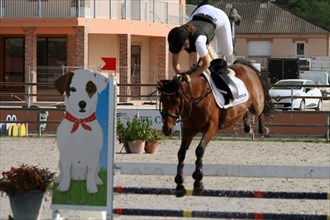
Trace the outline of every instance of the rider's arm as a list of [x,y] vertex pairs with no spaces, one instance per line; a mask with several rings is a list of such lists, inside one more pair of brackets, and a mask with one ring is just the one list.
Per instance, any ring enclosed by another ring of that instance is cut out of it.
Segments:
[[199,68],[192,73],[191,76],[192,77],[198,76],[208,69],[210,65],[211,59],[208,53],[208,49],[206,44],[207,40],[206,36],[202,35],[198,37],[195,43],[197,53],[198,53],[201,59],[202,63]]
[[172,65],[173,69],[176,74],[180,73],[179,57],[179,53],[177,54],[172,54]]
[[201,75],[203,72],[209,68],[211,60],[210,56],[207,54],[206,56],[202,57],[201,56],[201,61],[202,63],[199,68],[198,68],[189,76],[194,77]]

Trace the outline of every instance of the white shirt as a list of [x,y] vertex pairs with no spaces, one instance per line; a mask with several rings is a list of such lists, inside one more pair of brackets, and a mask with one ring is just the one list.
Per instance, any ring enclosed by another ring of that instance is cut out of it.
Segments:
[[[188,21],[191,21],[194,15],[199,14],[203,14],[211,16],[215,21],[216,27],[215,31],[215,35],[221,53],[226,56],[230,56],[233,52],[233,46],[231,30],[230,22],[228,17],[225,12],[221,10],[210,5],[204,5],[200,7],[189,17]],[[205,57],[208,53],[208,49],[206,44],[207,40],[207,36],[202,35],[197,38],[195,43],[196,49],[200,57]]]
[[200,35],[196,40],[195,44],[196,50],[200,57],[205,57],[208,53],[208,49],[206,44],[207,40],[207,37],[204,35]]

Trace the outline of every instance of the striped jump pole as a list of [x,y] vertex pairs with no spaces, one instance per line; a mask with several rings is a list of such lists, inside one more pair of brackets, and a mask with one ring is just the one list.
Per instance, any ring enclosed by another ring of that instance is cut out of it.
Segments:
[[272,219],[277,220],[275,219],[288,220],[302,220],[300,219],[309,220],[329,220],[330,216],[326,215],[321,215],[299,214],[289,214],[275,213],[247,212],[248,213],[240,212],[229,212],[207,211],[202,211],[180,210],[165,210],[143,209],[135,209],[121,208],[117,208],[113,210],[114,214],[122,215],[139,216],[151,216],[182,217],[186,217],[209,218],[219,218],[242,219]]
[[[249,198],[282,199],[297,199],[320,200],[330,200],[330,193],[322,192],[283,192],[261,191],[245,191],[223,190],[204,190],[201,195],[194,195],[192,189],[188,189],[186,192],[186,196],[193,196],[216,197],[230,197]],[[114,192],[122,194],[144,194],[165,195],[175,195],[175,189],[165,188],[157,188],[135,187],[128,187],[118,186],[114,188]]]

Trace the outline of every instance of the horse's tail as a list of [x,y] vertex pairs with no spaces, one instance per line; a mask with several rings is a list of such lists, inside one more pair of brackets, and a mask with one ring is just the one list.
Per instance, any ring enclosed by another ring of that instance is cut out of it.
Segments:
[[238,63],[248,66],[255,71],[259,78],[263,88],[264,94],[264,98],[265,98],[264,102],[264,106],[263,113],[266,117],[268,117],[272,114],[274,109],[274,105],[271,100],[270,93],[269,95],[269,90],[271,87],[267,79],[263,76],[259,70],[254,67],[252,63],[248,60],[243,58],[238,58],[240,59],[235,60],[233,64]]

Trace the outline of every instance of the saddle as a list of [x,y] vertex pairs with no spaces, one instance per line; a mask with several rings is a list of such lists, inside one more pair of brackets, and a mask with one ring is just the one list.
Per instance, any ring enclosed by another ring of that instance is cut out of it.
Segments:
[[229,75],[230,72],[233,72],[233,70],[229,70],[227,67],[227,62],[224,60],[220,58],[211,61],[209,69],[211,73],[211,78],[213,79],[214,83],[221,92],[223,95],[225,100],[225,104],[229,104],[230,100],[234,100],[239,97],[238,96],[238,89],[236,85]]

